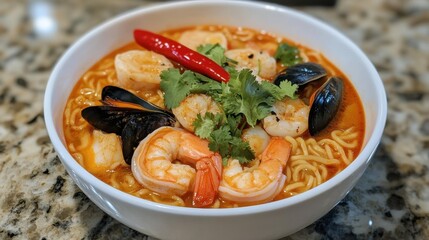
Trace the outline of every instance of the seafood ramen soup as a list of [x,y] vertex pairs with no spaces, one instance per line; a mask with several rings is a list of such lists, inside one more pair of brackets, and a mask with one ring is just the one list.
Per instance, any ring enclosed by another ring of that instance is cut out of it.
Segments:
[[70,154],[89,172],[111,186],[134,196],[159,203],[177,206],[213,208],[227,208],[253,205],[289,198],[322,184],[346,168],[358,155],[362,146],[365,128],[363,107],[355,89],[345,75],[320,53],[281,36],[247,28],[208,25],[182,28],[155,33],[140,29],[134,30],[134,41],[108,54],[85,72],[70,94],[63,115],[65,139]]

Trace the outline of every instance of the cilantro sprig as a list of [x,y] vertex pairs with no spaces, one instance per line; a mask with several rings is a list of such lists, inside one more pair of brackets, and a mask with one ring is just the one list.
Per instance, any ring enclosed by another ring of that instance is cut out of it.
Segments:
[[204,44],[206,45],[201,45],[197,47],[197,51],[202,54],[216,62],[219,65],[223,66],[227,61],[227,59],[225,55],[224,54],[225,50],[221,45],[217,44]]
[[191,93],[203,93],[211,95],[220,92],[221,88],[221,83],[213,80],[203,75],[188,70],[182,73],[177,69],[173,68],[169,68],[169,69],[162,71],[160,77],[161,77],[161,81],[160,85],[161,89],[164,93],[164,102],[167,108],[171,109],[179,106],[180,102],[184,99]]
[[193,124],[195,128],[195,134],[200,137],[209,141],[209,147],[211,151],[218,152],[222,156],[224,163],[231,157],[237,159],[242,163],[246,163],[254,159],[254,155],[248,143],[241,139],[242,129],[247,126],[254,127],[258,121],[268,116],[275,101],[281,100],[286,97],[292,98],[296,98],[296,92],[299,87],[285,80],[278,86],[266,81],[258,82],[250,69],[244,69],[239,72],[233,67],[235,63],[224,55],[225,50],[219,44],[211,45],[204,45],[199,47],[198,51],[215,61],[226,69],[230,74],[230,79],[228,83],[220,83],[202,75],[188,70],[182,73],[177,69],[172,68],[165,70],[161,73],[161,88],[164,93],[164,101],[167,108],[171,109],[177,107],[189,95],[195,93],[201,93],[209,95],[223,108],[223,114],[218,114],[206,113],[204,116],[198,115]]
[[193,124],[195,128],[195,134],[201,138],[209,140],[209,148],[211,151],[218,152],[222,157],[224,166],[226,164],[228,159],[231,158],[237,159],[241,163],[247,163],[255,157],[253,152],[248,142],[243,141],[241,137],[243,125],[241,116],[226,116],[222,114],[214,114],[209,112],[202,116],[199,114]]
[[276,60],[280,61],[284,66],[289,66],[297,64],[302,62],[302,58],[300,57],[300,53],[298,48],[294,46],[290,45],[286,43],[280,43],[278,47],[274,56]]
[[216,100],[222,104],[223,108],[226,113],[235,115],[244,114],[245,117],[248,124],[253,127],[256,125],[257,121],[262,119],[269,115],[271,108],[276,100],[280,100],[287,96],[291,98],[296,98],[295,93],[298,87],[298,86],[286,81],[279,86],[277,86],[267,81],[257,82],[255,77],[250,69],[242,69],[235,78],[231,78],[227,85],[222,85],[222,92],[218,95]]
[[220,44],[216,43],[217,44],[207,44],[201,45],[197,47],[197,51],[202,54],[214,61],[221,66],[224,67],[237,64],[237,62],[225,56],[225,50]]

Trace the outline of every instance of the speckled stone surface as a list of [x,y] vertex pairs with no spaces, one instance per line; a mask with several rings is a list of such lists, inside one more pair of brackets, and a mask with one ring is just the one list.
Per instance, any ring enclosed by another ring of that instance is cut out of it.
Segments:
[[[124,11],[152,3],[140,1],[90,1],[48,2],[36,1],[0,1],[0,239],[151,239],[123,225],[105,214],[89,200],[76,186],[66,172],[55,153],[45,130],[42,111],[42,103],[45,86],[50,73],[56,61],[70,44],[94,26]],[[384,82],[387,91],[389,108],[387,125],[380,145],[369,167],[354,189],[339,204],[320,220],[285,239],[429,239],[429,7],[429,0],[340,0],[334,8],[300,7],[301,10],[325,21],[344,33],[360,46],[376,66]]]

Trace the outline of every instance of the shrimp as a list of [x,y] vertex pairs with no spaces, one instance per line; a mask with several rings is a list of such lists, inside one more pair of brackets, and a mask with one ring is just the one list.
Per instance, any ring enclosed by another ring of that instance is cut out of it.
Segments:
[[121,142],[120,137],[113,133],[106,134],[98,130],[94,130],[93,135],[93,141],[92,148],[88,151],[92,151],[93,156],[93,161],[85,161],[85,167],[92,173],[99,173],[108,171],[113,169],[120,165],[126,165],[125,161],[123,157],[121,146]]
[[173,67],[173,64],[164,56],[151,51],[141,50],[133,50],[118,54],[115,56],[115,67],[119,85],[122,87],[127,89],[138,90],[144,89],[151,90],[159,88],[160,82],[161,81],[160,74],[162,71]]
[[227,165],[223,170],[222,178],[219,189],[219,195],[224,199],[240,203],[262,203],[270,201],[280,192],[287,177],[283,173],[283,171],[289,158],[291,147],[289,142],[282,138],[278,137],[273,137],[260,157],[260,164],[250,168],[243,168],[237,159],[230,159]]
[[243,140],[248,142],[251,148],[254,152],[256,156],[258,156],[265,150],[268,145],[270,140],[270,136],[259,126],[254,126],[256,127],[244,129],[243,131],[242,138]]
[[272,79],[276,74],[276,60],[267,53],[262,51],[255,50],[255,49],[246,48],[244,49],[238,49],[230,50],[225,52],[225,56],[238,62],[237,69],[240,70],[244,68],[248,68],[252,70],[253,74],[258,76],[264,79]]
[[215,114],[217,113],[221,113],[221,110],[217,104],[210,96],[202,94],[191,94],[182,101],[178,107],[172,109],[173,114],[174,114],[179,122],[183,127],[189,131],[194,132],[194,128],[193,123],[199,114],[203,116],[208,112]]
[[286,98],[281,101],[277,101],[273,106],[272,110],[273,114],[266,117],[262,120],[263,126],[266,132],[272,136],[279,136],[283,137],[288,136],[295,137],[300,135],[304,133],[308,128],[308,119],[310,107],[305,104],[302,100],[298,99],[292,99]]
[[197,49],[200,45],[209,44],[219,44],[225,49],[227,49],[227,40],[224,34],[220,32],[214,32],[195,30],[193,31],[187,31],[182,34],[178,40],[178,42],[182,44],[191,49],[196,51]]
[[141,141],[134,154],[132,160],[132,172],[137,181],[147,188],[160,194],[181,196],[188,192],[193,192],[193,206],[200,207],[211,205],[214,201],[218,190],[222,168],[222,161],[220,155],[209,150],[207,141],[203,140],[192,134],[181,129],[169,127],[161,127],[149,135]]

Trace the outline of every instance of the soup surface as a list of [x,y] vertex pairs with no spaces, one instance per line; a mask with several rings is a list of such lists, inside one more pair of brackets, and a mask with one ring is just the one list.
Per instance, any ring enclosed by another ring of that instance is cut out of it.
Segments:
[[[338,111],[327,127],[312,136],[306,128],[308,115],[307,110],[304,120],[286,118],[290,133],[279,137],[287,142],[290,149],[290,155],[281,165],[281,178],[271,177],[263,172],[265,150],[270,147],[258,142],[276,139],[268,130],[270,121],[277,123],[283,121],[278,112],[283,107],[275,105],[286,100],[277,100],[270,114],[275,118],[258,120],[255,126],[262,131],[261,139],[251,134],[248,140],[253,151],[255,160],[244,163],[239,167],[240,176],[234,175],[230,181],[237,186],[232,193],[227,191],[216,194],[213,201],[205,207],[225,208],[252,205],[291,197],[315,187],[330,179],[344,169],[356,158],[362,146],[365,128],[363,107],[355,89],[345,75],[320,53],[285,38],[252,29],[210,25],[181,28],[165,31],[159,34],[195,49],[204,44],[217,43],[226,49],[225,55],[238,71],[247,68],[251,69],[257,80],[272,82],[282,70],[290,68],[277,56],[279,45],[286,43],[296,55],[291,65],[309,62],[320,64],[327,72],[326,76],[299,87],[297,94],[303,106],[309,109],[314,103],[315,92],[333,76],[343,79],[343,92]],[[118,55],[134,50],[146,50],[136,43],[132,42],[110,53],[94,65],[81,77],[72,91],[64,111],[64,131],[68,149],[75,159],[85,168],[99,179],[116,188],[133,195],[153,201],[172,205],[192,207],[194,194],[192,190],[196,180],[195,170],[190,170],[189,191],[167,193],[152,190],[137,180],[129,164],[125,163],[121,147],[121,138],[113,133],[107,133],[96,129],[83,118],[81,113],[86,107],[103,105],[101,98],[102,89],[109,85],[122,87],[145,100],[166,109],[164,94],[158,83],[137,86],[133,84],[131,76],[126,82],[118,79],[119,69]],[[179,63],[166,60],[171,65],[160,63],[161,69],[154,67],[153,71],[146,70],[144,78],[157,78],[161,71],[171,67],[178,68],[182,73],[186,68]],[[231,159],[224,159],[220,179],[221,188],[231,188],[224,176],[233,168]],[[274,193],[250,199],[251,192],[265,191],[273,181],[280,186],[275,187]],[[195,164],[171,158],[172,164],[186,165],[193,169],[197,168]],[[186,124],[178,120],[174,125],[182,129]],[[195,130],[192,121],[185,132]],[[270,132],[283,132],[277,125]],[[243,123],[241,129],[250,128],[249,124]],[[139,60],[130,60],[124,57],[122,62]],[[292,103],[283,103],[287,106],[296,106]],[[243,139],[247,139],[245,134],[243,130]],[[304,124],[295,128],[296,124]]]

